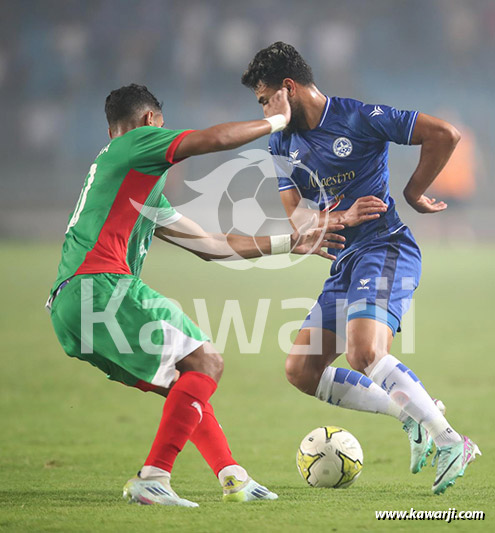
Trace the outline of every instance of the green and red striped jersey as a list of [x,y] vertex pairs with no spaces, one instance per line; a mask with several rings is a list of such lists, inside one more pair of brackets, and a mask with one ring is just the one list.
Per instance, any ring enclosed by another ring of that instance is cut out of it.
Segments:
[[149,126],[144,126],[132,130],[112,140],[99,154],[90,168],[74,211],[70,215],[57,276],[52,292],[65,280],[74,275],[100,273],[130,274],[139,276],[155,230],[155,223],[140,212],[135,206],[140,205],[153,208],[161,207],[160,221],[171,223],[180,217],[162,193],[168,169],[178,161],[174,160],[175,151],[180,141],[193,130],[170,130]]

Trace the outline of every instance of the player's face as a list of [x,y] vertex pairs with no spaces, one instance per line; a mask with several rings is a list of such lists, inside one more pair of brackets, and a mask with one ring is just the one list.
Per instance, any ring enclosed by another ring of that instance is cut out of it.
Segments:
[[[305,120],[302,105],[296,94],[292,94],[289,92],[288,100],[291,108],[291,120],[285,130],[291,133],[298,129],[304,129],[305,125]],[[255,94],[258,101],[263,107],[265,117],[265,108],[271,97],[281,87],[270,87],[261,83],[255,90]]]
[[255,90],[255,95],[257,99],[259,104],[262,105],[264,114],[266,116],[265,108],[268,103],[270,99],[277,90],[276,88],[269,87],[261,83]]

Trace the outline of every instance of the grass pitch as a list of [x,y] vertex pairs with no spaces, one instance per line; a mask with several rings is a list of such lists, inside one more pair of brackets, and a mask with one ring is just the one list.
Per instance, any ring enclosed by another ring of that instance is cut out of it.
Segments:
[[[5,243],[0,245],[2,279],[0,404],[2,416],[0,436],[0,531],[100,532],[175,530],[185,532],[248,531],[429,531],[494,530],[494,432],[492,407],[495,364],[492,345],[495,247],[471,249],[424,248],[424,275],[416,297],[416,354],[401,355],[399,334],[393,352],[417,373],[431,394],[444,400],[451,424],[477,441],[484,454],[467,471],[466,476],[442,497],[429,494],[435,471],[429,466],[415,477],[408,472],[409,454],[407,438],[397,421],[387,417],[336,409],[296,392],[284,379],[284,356],[276,340],[283,322],[304,319],[304,310],[282,310],[280,300],[293,297],[317,297],[330,265],[320,258],[311,258],[290,269],[275,272],[265,270],[233,271],[156,242],[145,267],[144,280],[162,293],[178,300],[194,319],[193,298],[205,298],[209,310],[213,333],[217,331],[225,299],[239,299],[249,335],[252,329],[259,298],[271,298],[266,335],[259,355],[240,355],[232,330],[226,345],[224,377],[212,401],[238,461],[247,468],[253,477],[279,494],[279,502],[223,505],[218,483],[194,447],[188,444],[176,462],[172,484],[181,496],[200,502],[200,509],[127,506],[121,498],[122,486],[139,468],[148,451],[161,414],[162,399],[110,382],[92,366],[66,357],[57,342],[43,305],[55,274],[60,246]],[[300,478],[295,466],[295,452],[305,433],[320,425],[340,425],[354,433],[364,449],[364,470],[359,480],[347,490],[310,489]],[[482,510],[487,514],[484,522],[376,521],[375,510],[407,510],[413,507],[417,510]]]

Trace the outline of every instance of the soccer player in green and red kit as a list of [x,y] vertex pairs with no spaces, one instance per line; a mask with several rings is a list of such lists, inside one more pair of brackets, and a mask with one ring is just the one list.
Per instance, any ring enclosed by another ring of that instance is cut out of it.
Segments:
[[[153,236],[178,244],[206,260],[228,258],[233,255],[250,258],[272,253],[313,253],[332,259],[321,247],[341,247],[342,237],[329,232],[343,229],[341,225],[269,237],[210,234],[175,211],[162,193],[168,169],[174,164],[190,156],[234,148],[284,128],[290,119],[290,109],[285,90],[277,91],[265,108],[265,119],[216,125],[204,130],[169,130],[163,128],[164,122],[160,104],[146,87],[133,84],[110,92],[105,107],[111,141],[100,153],[90,168],[76,206],[70,217],[57,276],[47,304],[57,337],[68,355],[90,363],[106,373],[109,378],[146,391],[152,391],[167,397],[158,431],[147,459],[137,477],[128,481],[124,488],[124,497],[130,501],[145,504],[192,506],[198,505],[179,497],[170,487],[170,474],[176,457],[189,439],[194,443],[221,482],[225,501],[274,500],[277,496],[250,478],[245,470],[233,458],[225,436],[215,417],[210,401],[223,370],[223,361],[206,336],[178,307],[142,282],[139,275]],[[159,212],[159,223],[145,213],[151,209]]]

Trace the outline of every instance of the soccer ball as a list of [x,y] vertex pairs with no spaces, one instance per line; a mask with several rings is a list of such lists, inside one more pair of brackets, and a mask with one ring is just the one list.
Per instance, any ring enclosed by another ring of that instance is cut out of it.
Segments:
[[296,463],[300,474],[311,487],[345,488],[351,485],[360,476],[363,465],[363,452],[357,439],[345,429],[333,426],[318,427],[309,433],[301,442],[296,458]]

